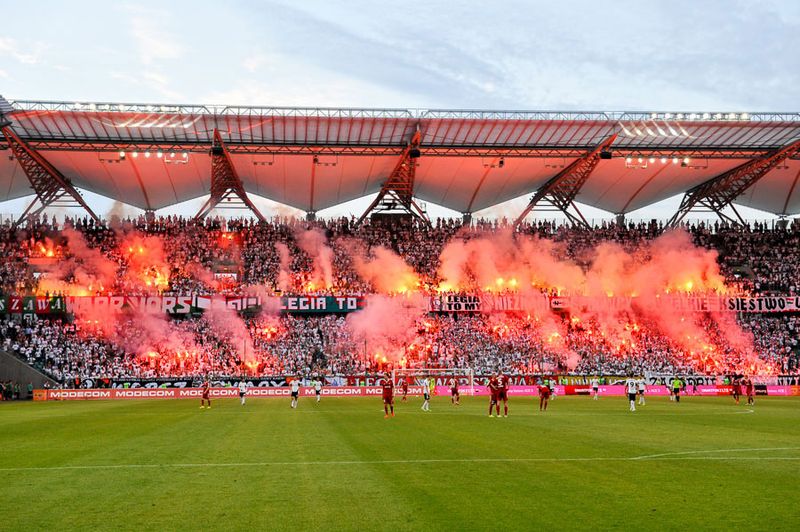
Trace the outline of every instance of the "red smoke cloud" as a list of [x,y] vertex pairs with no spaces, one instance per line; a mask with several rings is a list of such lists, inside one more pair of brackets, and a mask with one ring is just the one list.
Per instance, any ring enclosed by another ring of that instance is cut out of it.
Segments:
[[[624,352],[638,350],[636,327],[649,327],[666,336],[674,347],[688,354],[686,362],[711,371],[720,367],[721,356],[737,358],[747,373],[770,371],[757,358],[751,337],[743,332],[732,316],[682,311],[662,303],[661,297],[678,294],[730,294],[718,267],[716,252],[694,246],[687,232],[673,231],[630,248],[610,241],[587,247],[572,260],[563,243],[505,231],[484,234],[468,233],[458,235],[442,248],[437,278],[432,280],[439,291],[506,293],[522,296],[530,326],[530,343],[559,356],[572,368],[579,358],[570,345],[570,327],[579,325]],[[379,356],[395,362],[404,359],[409,347],[419,344],[418,322],[427,314],[422,279],[398,254],[381,245],[368,250],[360,242],[341,240],[336,245],[347,254],[357,274],[378,293],[368,297],[365,310],[347,316],[347,326],[366,343],[369,357]],[[40,284],[40,291],[85,295],[109,291],[123,278],[125,291],[154,293],[168,288],[171,270],[162,238],[133,232],[116,234],[120,245],[112,255],[120,257],[121,266],[87,244],[80,232],[64,228],[65,256]],[[141,317],[136,339],[123,338],[124,346],[141,353],[162,350],[181,352],[196,350],[193,341],[167,320]],[[316,228],[298,232],[295,237],[298,246],[310,260],[309,283],[303,288],[309,292],[334,286],[333,250],[322,231]],[[243,360],[252,362],[253,347],[243,321],[233,310],[215,309],[208,312],[215,334],[228,340]],[[591,304],[574,303],[569,312],[573,321],[559,319],[543,301],[541,294],[585,296]],[[284,292],[292,290],[291,257],[288,245],[275,243],[279,264],[277,287]],[[608,296],[632,298],[630,304],[615,308]],[[211,273],[201,268],[194,276],[210,285]],[[111,321],[117,318],[107,316],[81,316],[86,319]],[[269,295],[263,287],[251,287],[264,298]],[[52,246],[44,242],[44,256]]]
[[405,357],[407,348],[417,339],[417,323],[425,314],[425,297],[421,294],[417,293],[409,295],[392,297],[378,294],[366,296],[365,309],[348,315],[346,321],[348,327],[352,330],[359,345],[364,345],[368,358],[396,363]]
[[313,265],[310,282],[312,285],[310,288],[311,292],[318,287],[329,288],[333,287],[333,250],[328,246],[326,236],[319,228],[313,228],[296,233],[296,240],[298,247],[308,255],[311,260]]
[[403,294],[418,291],[421,285],[420,278],[416,273],[397,253],[383,246],[374,247],[369,254],[357,243],[350,241],[345,247],[351,255],[353,266],[361,278],[372,286],[374,291],[380,294]]
[[66,240],[65,249],[66,253],[64,257],[51,265],[48,272],[39,279],[39,293],[59,293],[69,296],[85,296],[108,291],[113,289],[116,280],[118,265],[109,259],[98,249],[89,247],[82,233],[67,227],[60,232]]
[[122,236],[119,249],[122,256],[126,259],[127,265],[126,278],[130,285],[151,292],[166,290],[169,285],[170,267],[167,261],[162,238],[155,236],[148,236],[142,235],[136,232]]

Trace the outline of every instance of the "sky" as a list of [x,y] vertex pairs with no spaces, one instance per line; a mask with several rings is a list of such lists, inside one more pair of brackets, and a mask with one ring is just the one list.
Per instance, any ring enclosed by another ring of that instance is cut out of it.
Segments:
[[[0,94],[8,98],[57,100],[262,105],[567,110],[796,111],[800,100],[800,3],[795,0],[725,1],[530,1],[460,2],[303,1],[161,2],[55,1],[19,2],[0,0]],[[651,206],[643,217],[670,216],[679,201],[675,197],[663,205]],[[518,212],[528,201],[520,198],[487,213]],[[0,214],[17,212],[21,201],[0,204]],[[366,199],[326,214],[364,209]],[[589,208],[587,217],[611,216]],[[268,202],[261,202],[268,209],[278,208]]]

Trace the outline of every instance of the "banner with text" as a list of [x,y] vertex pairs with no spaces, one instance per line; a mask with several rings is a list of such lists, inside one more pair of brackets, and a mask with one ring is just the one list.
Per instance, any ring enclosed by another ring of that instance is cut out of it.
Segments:
[[[101,400],[124,399],[200,399],[202,395],[202,388],[157,388],[115,389],[62,389],[34,390],[34,400]],[[382,388],[378,386],[344,386],[342,387],[324,387],[321,391],[322,397],[382,397]],[[247,396],[258,398],[280,397],[288,398],[292,395],[289,387],[267,388],[248,388]],[[800,396],[800,386],[763,386],[758,389],[758,395],[781,396]],[[685,395],[710,396],[725,396],[730,394],[730,387],[722,386],[699,386],[697,390]],[[238,389],[233,387],[210,388],[210,398],[215,399],[238,397]],[[509,386],[509,396],[538,396],[538,386]],[[555,395],[585,395],[589,393],[588,387],[554,386]],[[606,396],[625,396],[627,387],[619,385],[600,386],[599,393]],[[670,393],[666,386],[648,386],[645,394],[665,396]],[[300,397],[314,397],[316,393],[313,387],[300,387]],[[450,392],[449,387],[437,386],[434,393],[438,396],[447,396]],[[409,386],[408,395],[421,395],[423,389],[418,386]],[[484,396],[489,394],[488,389],[475,387],[475,396]],[[469,389],[461,389],[461,394],[469,394]],[[400,395],[400,390],[395,388],[395,396]]]
[[[121,313],[131,309],[151,314],[189,315],[201,313],[206,310],[214,308],[227,308],[237,311],[254,311],[261,308],[262,298],[254,296],[188,295],[186,296],[57,296],[53,297],[39,296],[0,296],[0,314],[39,314],[44,315],[63,314],[99,316],[108,313]],[[364,308],[364,296],[285,296],[272,298],[272,308],[278,307],[282,313],[347,313],[356,311]]]
[[428,308],[429,312],[502,312],[513,311],[517,312],[526,311],[547,311],[551,306],[548,296],[544,294],[528,295],[509,294],[500,295],[484,293],[479,295],[471,294],[443,294],[430,297]]
[[364,297],[360,296],[283,296],[281,300],[280,310],[283,312],[296,313],[347,313],[356,311],[364,308]]
[[[130,309],[156,314],[186,315],[224,307],[238,311],[257,311],[265,304],[269,308],[277,308],[283,313],[312,314],[347,313],[359,311],[365,307],[365,296],[293,296],[271,297],[266,300],[256,296],[195,295],[180,296],[0,296],[0,314],[50,315],[55,314],[93,315],[123,312]],[[668,296],[653,298],[566,296],[551,297],[546,295],[442,294],[429,297],[427,307],[428,312],[450,313],[539,312],[552,311],[604,312],[633,309],[637,306],[684,312],[800,313],[800,296],[731,297],[723,296]]]
[[602,312],[630,310],[638,306],[654,307],[684,312],[727,312],[762,313],[800,312],[800,296],[729,297],[725,296],[690,296],[668,295],[650,298],[641,298],[614,296],[608,297],[525,295],[464,294],[444,294],[430,297],[428,308],[429,312],[462,313],[485,313],[511,311],[526,312],[547,310],[562,311],[572,310],[577,311]]
[[[148,388],[126,389],[115,388],[107,389],[60,389],[38,390],[34,397],[40,400],[98,400],[121,399],[200,399],[202,395],[202,388]],[[362,387],[323,387],[319,394],[324,397],[382,397],[382,388],[378,386]],[[260,388],[248,388],[247,397],[280,397],[289,398],[292,390],[288,387],[270,387]],[[212,399],[239,397],[238,388],[232,387],[210,388],[210,395]],[[316,392],[313,387],[300,387],[300,397],[316,397]],[[408,388],[408,395],[422,395],[422,388],[417,385]]]

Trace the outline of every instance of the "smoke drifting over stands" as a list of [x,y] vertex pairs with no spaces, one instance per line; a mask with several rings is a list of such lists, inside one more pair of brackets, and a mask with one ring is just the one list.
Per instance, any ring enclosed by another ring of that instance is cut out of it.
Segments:
[[[173,316],[129,311],[22,317],[7,313],[0,322],[0,346],[63,382],[78,386],[84,379],[264,375],[359,374],[399,367],[473,368],[476,372],[620,374],[627,373],[726,373],[773,374],[798,372],[798,314],[682,312],[658,302],[667,295],[798,296],[800,233],[795,225],[777,231],[761,225],[741,228],[697,225],[663,234],[657,225],[603,225],[588,231],[540,221],[515,230],[502,221],[477,222],[468,228],[453,220],[440,220],[432,228],[413,222],[391,227],[343,218],[312,223],[282,218],[259,224],[246,219],[194,221],[175,217],[94,222],[82,219],[44,219],[23,228],[0,227],[0,288],[5,295],[53,296],[235,294],[269,298],[276,295],[364,296],[364,309],[345,315],[291,315],[265,304],[258,314],[213,307],[201,315]],[[496,313],[430,313],[428,297],[441,294],[633,297],[637,305],[624,309],[554,309],[537,306]]]

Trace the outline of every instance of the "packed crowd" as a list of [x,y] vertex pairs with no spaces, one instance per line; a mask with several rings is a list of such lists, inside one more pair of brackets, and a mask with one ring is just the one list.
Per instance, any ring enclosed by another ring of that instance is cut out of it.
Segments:
[[[496,317],[483,315],[442,315],[425,316],[417,321],[415,338],[391,353],[376,354],[376,347],[354,333],[346,318],[332,315],[317,317],[261,317],[246,319],[247,335],[243,338],[220,333],[206,317],[171,321],[171,339],[143,350],[136,341],[138,323],[123,320],[115,324],[112,336],[93,323],[40,319],[24,323],[8,320],[0,321],[0,348],[13,353],[60,382],[76,385],[87,379],[140,379],[173,377],[295,375],[344,375],[371,374],[393,367],[416,368],[464,368],[483,375],[496,371],[525,373],[604,374],[608,375],[696,373],[719,374],[742,371],[743,353],[720,336],[713,320],[705,320],[704,327],[716,350],[712,357],[698,358],[685,346],[678,345],[656,328],[645,324],[606,334],[598,323],[577,323],[566,316],[545,324],[537,319],[519,316]],[[800,320],[796,316],[752,315],[741,324],[752,333],[759,358],[773,362],[780,374],[797,374],[800,370],[798,335]]]
[[[604,373],[725,372],[742,365],[742,347],[729,345],[712,318],[700,323],[715,349],[713,357],[701,357],[684,345],[678,345],[654,325],[642,322],[631,331],[606,333],[598,323],[578,323],[565,314],[543,319],[528,316],[428,315],[418,321],[416,338],[385,358],[352,330],[344,317],[247,317],[245,338],[220,331],[205,317],[169,321],[170,335],[179,339],[183,349],[165,341],[144,348],[138,324],[123,319],[110,326],[81,320],[35,319],[24,321],[7,317],[0,322],[0,345],[60,381],[77,383],[86,378],[152,378],[182,375],[356,374],[381,370],[388,365],[471,368],[478,374],[492,371]],[[23,229],[0,225],[0,290],[7,294],[41,293],[50,263],[70,263],[67,282],[80,278],[82,264],[65,236],[80,232],[88,250],[115,265],[112,286],[91,286],[92,294],[137,294],[239,293],[243,286],[259,286],[268,293],[370,294],[375,288],[355,272],[351,250],[386,246],[400,255],[428,286],[436,285],[440,253],[449,240],[511,229],[505,220],[479,221],[466,228],[457,220],[439,220],[431,227],[413,221],[390,227],[368,221],[359,227],[351,217],[312,222],[278,218],[262,224],[248,219],[207,219],[201,222],[175,217],[95,223],[88,219],[67,219],[62,223],[45,217]],[[800,228],[797,223],[780,230],[757,224],[746,228],[699,224],[686,227],[696,245],[715,250],[726,282],[754,294],[798,295],[800,268]],[[615,242],[630,250],[658,236],[663,228],[656,224],[604,224],[588,230],[538,220],[515,230],[557,242],[556,254],[584,265],[588,250],[603,242]],[[798,372],[800,319],[793,315],[749,315],[738,322],[752,340],[755,353],[784,373]],[[302,234],[312,228],[322,235],[331,252],[332,269],[327,287],[314,282],[319,276]],[[154,267],[144,273],[149,283],[134,282],[128,273],[136,267],[136,245],[155,255],[167,271]],[[139,244],[125,245],[133,235]]]
[[[312,222],[290,218],[257,223],[250,219],[207,219],[201,222],[179,217],[166,217],[148,221],[143,217],[98,223],[90,219],[66,219],[61,223],[46,217],[24,228],[13,228],[7,224],[0,226],[0,251],[4,258],[0,266],[0,289],[5,293],[40,293],[40,280],[47,277],[47,266],[36,266],[43,259],[66,259],[71,255],[64,230],[74,229],[84,237],[88,246],[99,251],[119,268],[113,286],[93,286],[94,292],[135,294],[143,290],[174,294],[240,291],[243,286],[256,285],[273,292],[349,294],[370,293],[374,288],[354,271],[350,251],[354,246],[368,251],[377,246],[389,247],[403,258],[427,284],[436,285],[439,256],[446,243],[456,235],[465,238],[511,229],[506,220],[478,221],[465,228],[458,219],[439,219],[432,227],[413,221],[391,227],[367,221],[358,227],[354,218],[341,218]],[[718,251],[721,269],[730,284],[752,292],[794,295],[800,293],[800,224],[793,224],[785,229],[774,229],[759,223],[744,227],[699,224],[686,226],[695,244]],[[590,256],[585,252],[602,242],[615,242],[632,251],[640,244],[659,235],[663,227],[653,223],[619,225],[606,222],[590,230],[544,221],[537,221],[517,227],[518,232],[552,240],[560,257],[584,265]],[[165,282],[146,287],[133,285],[127,275],[131,260],[120,245],[130,235],[159,238],[147,242],[148,246],[163,247],[163,260],[169,271],[164,272]],[[310,283],[313,262],[302,242],[301,233],[313,228],[323,234],[332,251],[332,271],[329,287]],[[291,274],[289,279],[281,279],[282,262]],[[236,277],[216,275],[221,272],[233,273]]]

